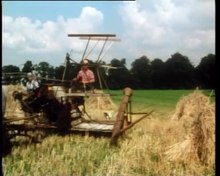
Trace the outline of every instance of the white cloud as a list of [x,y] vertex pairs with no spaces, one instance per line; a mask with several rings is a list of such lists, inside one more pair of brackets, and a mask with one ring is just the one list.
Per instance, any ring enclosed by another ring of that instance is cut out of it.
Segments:
[[102,23],[104,18],[103,13],[92,7],[84,7],[81,12],[80,17],[69,18],[65,19],[64,17],[60,16],[54,21],[47,21],[43,22],[38,20],[34,21],[26,17],[19,17],[13,18],[9,16],[3,16],[3,48],[7,49],[4,53],[4,57],[3,64],[4,62],[8,63],[11,58],[7,58],[7,50],[11,49],[18,54],[17,56],[18,58],[20,53],[22,56],[25,54],[30,56],[36,54],[41,55],[45,53],[54,53],[63,52],[64,55],[68,50],[72,49],[78,51],[82,50],[82,48],[86,46],[83,43],[79,44],[79,42],[74,42],[74,39],[66,37],[68,33],[89,33],[94,32]]
[[[165,60],[177,51],[185,55],[198,64],[199,59],[209,53],[215,52],[215,0],[187,0],[183,1],[177,0],[137,0],[133,2],[123,2],[119,9],[118,19],[112,19],[108,25],[117,35],[122,41],[115,47],[113,46],[107,57],[112,59],[111,55],[116,58],[127,58],[128,63],[143,55],[147,55],[150,59],[159,58]],[[77,17],[71,17],[66,18],[61,15],[54,20],[42,21],[20,16],[20,17],[3,16],[3,64],[14,63],[14,57],[18,58],[18,62],[23,63],[27,58],[45,59],[52,64],[60,64],[63,60],[66,52],[73,50],[72,54],[73,58],[80,58],[87,41],[81,41],[77,38],[69,38],[66,34],[73,33],[96,33],[103,30],[107,31],[111,30],[104,25],[104,15],[106,8],[101,11],[88,6],[81,9],[81,14]],[[115,17],[117,12],[112,11]],[[99,50],[102,45],[98,45]],[[105,19],[109,19],[107,16]]]
[[162,36],[164,35],[165,31],[164,27],[156,24],[153,20],[152,22],[153,15],[149,12],[144,10],[140,10],[140,4],[134,2],[132,3],[126,3],[124,7],[121,10],[121,14],[123,22],[125,23],[126,29],[128,29],[127,34],[125,35],[129,35],[129,37],[138,39],[142,39],[147,37],[153,40],[159,41]]
[[208,45],[209,46],[214,46],[215,44],[215,31],[213,30],[198,30],[196,31],[192,34],[188,36],[189,37],[184,40],[185,46],[189,49],[199,49],[200,47]]
[[124,40],[125,48],[132,48],[127,50],[129,54],[138,57],[144,54],[153,59],[158,57],[164,60],[168,58],[175,52],[181,52],[198,63],[198,60],[205,55],[211,52],[215,52],[215,0],[188,0],[184,1],[174,0],[160,0],[156,1],[152,0],[147,1],[143,0],[139,0],[134,2],[125,2],[119,10],[125,30],[122,40]]

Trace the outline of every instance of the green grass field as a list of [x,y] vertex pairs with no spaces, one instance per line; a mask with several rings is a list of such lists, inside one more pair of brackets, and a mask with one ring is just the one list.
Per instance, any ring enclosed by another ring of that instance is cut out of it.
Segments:
[[[177,102],[181,97],[193,92],[195,90],[133,90],[133,98],[132,96],[133,101],[139,105],[144,104],[154,106],[158,106],[175,107],[175,106]],[[108,92],[113,95],[112,98],[116,103],[119,103],[123,94],[123,90],[111,90]],[[203,90],[203,93],[208,96],[210,95],[211,91],[212,90]]]
[[[3,163],[3,168],[5,176],[80,176],[172,176],[215,176],[215,169],[198,164],[199,165],[167,162],[164,157],[163,153],[166,147],[173,143],[175,134],[165,135],[164,120],[168,118],[170,114],[175,111],[176,104],[181,97],[195,91],[193,90],[134,90],[132,100],[132,109],[136,112],[144,112],[154,110],[151,119],[145,119],[126,132],[126,136],[119,139],[119,146],[115,147],[109,146],[109,138],[96,138],[89,136],[68,135],[64,136],[50,136],[44,139],[42,143],[35,144],[21,143],[13,148],[12,154],[4,158]],[[123,94],[122,91],[110,91],[114,102],[119,105]],[[211,90],[204,90],[204,94],[209,95]],[[212,97],[212,103],[216,100]]]
[[[134,111],[143,112],[147,112],[154,109],[154,113],[156,113],[158,117],[165,118],[171,113],[175,110],[176,103],[180,100],[181,97],[188,95],[188,94],[193,92],[195,90],[135,90],[133,91],[132,102],[132,106],[134,110]],[[111,90],[110,92],[113,96],[112,97],[113,101],[118,105],[120,104],[121,98],[123,94],[123,90],[117,91],[119,90],[115,91]],[[208,96],[210,95],[211,91],[212,90],[203,90],[203,93]],[[212,96],[211,100],[215,102],[215,100]]]

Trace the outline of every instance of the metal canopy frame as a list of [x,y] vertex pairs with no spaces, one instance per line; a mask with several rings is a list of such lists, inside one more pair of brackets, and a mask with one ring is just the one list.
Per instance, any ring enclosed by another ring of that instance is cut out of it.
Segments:
[[[114,42],[122,41],[120,39],[116,38],[116,34],[69,34],[66,36],[71,37],[79,37],[79,39],[83,40],[87,40],[87,42],[81,58],[81,61],[89,56],[89,55],[94,49],[97,45],[99,41],[103,41],[103,44],[99,53],[97,60],[95,61],[96,65],[97,63],[96,71],[98,78],[100,89],[104,88],[103,87],[102,84],[102,80],[100,79],[103,79],[100,74],[99,67],[98,63],[99,65],[106,54],[108,50],[109,50],[113,43]],[[87,55],[87,51],[91,40],[97,40],[96,44],[93,47],[88,53]],[[111,41],[111,43],[109,47],[108,47],[106,52],[105,53],[104,50],[106,46],[107,42],[107,41]],[[104,52],[104,55],[103,53]]]

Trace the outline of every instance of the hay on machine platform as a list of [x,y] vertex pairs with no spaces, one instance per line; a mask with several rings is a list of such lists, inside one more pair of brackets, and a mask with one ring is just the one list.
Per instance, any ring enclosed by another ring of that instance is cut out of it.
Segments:
[[166,152],[166,156],[168,160],[175,161],[179,161],[185,163],[190,163],[193,161],[199,162],[205,165],[213,167],[215,163],[215,107],[214,103],[211,103],[209,97],[205,96],[201,91],[197,90],[187,96],[182,97],[182,99],[177,103],[176,110],[171,119],[171,123],[177,123],[177,129],[181,126],[185,135],[185,139],[170,146]]
[[113,101],[112,100],[110,96],[110,95],[102,93],[104,92],[100,90],[97,92],[97,89],[95,93],[101,93],[99,94],[103,96],[91,96],[86,99],[85,104],[88,114],[89,114],[97,119],[103,119],[104,116],[106,119],[110,119],[113,118],[114,115],[117,110],[117,108]]

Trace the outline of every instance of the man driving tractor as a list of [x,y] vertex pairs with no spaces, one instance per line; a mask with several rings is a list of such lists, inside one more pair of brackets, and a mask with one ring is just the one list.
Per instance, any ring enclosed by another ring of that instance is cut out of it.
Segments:
[[73,80],[76,84],[75,85],[76,87],[80,87],[78,88],[85,91],[90,90],[92,90],[93,92],[94,87],[95,77],[93,71],[88,67],[89,61],[86,59],[84,59],[81,64],[81,69],[78,73],[77,76],[73,78]]
[[[81,68],[78,73],[76,77],[73,78],[72,90],[75,92],[75,91],[79,91],[83,92],[90,91],[94,93],[94,89],[95,77],[94,72],[90,69],[89,68],[89,63],[88,59],[84,59],[81,63]],[[82,110],[79,109],[79,106],[84,105],[84,100],[83,96],[76,96],[71,99],[73,108],[74,109],[76,110],[76,113],[82,113]],[[82,108],[84,108],[83,106]]]

